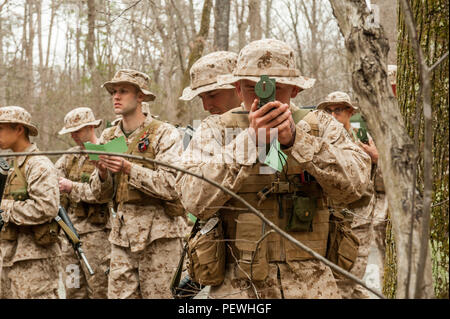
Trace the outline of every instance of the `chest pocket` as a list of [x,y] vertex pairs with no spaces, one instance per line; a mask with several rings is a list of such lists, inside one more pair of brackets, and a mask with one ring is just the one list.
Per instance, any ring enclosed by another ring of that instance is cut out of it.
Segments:
[[[151,142],[154,138],[157,130],[162,123],[162,122],[153,119],[151,123],[141,131],[133,141],[129,145],[126,154],[137,155],[142,156],[146,158],[153,159],[155,158],[155,151],[151,145]],[[115,176],[116,191],[115,200],[116,203],[135,203],[144,204],[155,200],[144,193],[129,185],[129,175],[120,173]],[[154,164],[144,160],[133,160],[133,163],[149,169],[155,169]],[[146,147],[144,151],[139,150],[140,146],[139,143],[145,142],[145,139],[147,139]]]

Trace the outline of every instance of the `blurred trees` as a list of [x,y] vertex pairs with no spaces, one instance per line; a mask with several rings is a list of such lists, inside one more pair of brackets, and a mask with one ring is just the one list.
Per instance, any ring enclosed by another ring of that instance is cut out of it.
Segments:
[[100,85],[107,80],[120,68],[133,68],[149,74],[152,79],[152,89],[158,98],[150,105],[153,112],[171,123],[186,125],[196,119],[202,119],[207,115],[197,98],[189,103],[179,103],[178,98],[188,80],[190,66],[201,56],[217,50],[228,50],[237,52],[252,40],[268,37],[278,38],[287,42],[297,51],[299,66],[304,76],[317,78],[316,88],[301,93],[294,102],[299,105],[315,105],[331,91],[337,89],[351,91],[346,68],[342,37],[332,16],[329,3],[316,0],[301,1],[207,0],[155,0],[151,1],[135,0],[14,0],[0,0],[0,78],[2,82],[0,89],[0,105],[20,105],[29,110],[40,129],[40,135],[36,141],[41,149],[65,149],[72,144],[70,137],[57,135],[63,124],[64,115],[73,108],[81,106],[90,106],[99,118],[114,120],[109,94]]

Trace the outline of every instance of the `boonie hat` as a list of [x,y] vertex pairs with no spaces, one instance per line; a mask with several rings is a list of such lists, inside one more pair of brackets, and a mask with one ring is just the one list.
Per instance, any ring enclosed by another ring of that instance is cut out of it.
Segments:
[[232,74],[225,75],[217,77],[219,84],[231,84],[243,79],[258,82],[261,75],[267,75],[275,79],[277,83],[287,84],[295,86],[302,90],[310,88],[314,85],[315,79],[302,76],[296,67],[295,58],[295,52],[289,45],[282,41],[274,39],[262,39],[250,43],[241,50],[238,56],[237,65]]
[[186,101],[190,100],[202,93],[212,91],[218,89],[234,89],[234,86],[230,84],[225,84],[221,85],[217,83],[217,76],[232,73],[237,64],[237,54],[232,52],[222,51],[218,51],[209,54],[202,57],[193,64],[190,71],[190,85],[184,89],[182,95],[179,99]]
[[64,127],[60,130],[58,134],[62,135],[68,133],[74,132],[86,126],[91,125],[97,127],[101,125],[102,119],[96,120],[94,115],[91,109],[87,107],[80,107],[74,109],[67,113],[64,119]]
[[32,136],[38,136],[38,131],[36,126],[31,123],[31,117],[30,113],[23,108],[19,106],[7,106],[5,107],[0,107],[0,123],[16,123],[21,124],[25,126],[29,129],[29,134]]
[[358,107],[354,106],[351,102],[350,96],[346,93],[344,92],[336,91],[329,94],[328,95],[325,99],[325,100],[321,102],[317,105],[317,109],[323,109],[331,105],[343,105],[348,106],[354,109],[355,111],[358,110]]
[[150,77],[146,74],[135,70],[127,69],[122,69],[117,71],[112,80],[106,82],[102,85],[111,95],[113,92],[113,84],[126,83],[131,84],[138,88],[145,96],[144,101],[153,101],[156,96],[149,90],[150,84]]

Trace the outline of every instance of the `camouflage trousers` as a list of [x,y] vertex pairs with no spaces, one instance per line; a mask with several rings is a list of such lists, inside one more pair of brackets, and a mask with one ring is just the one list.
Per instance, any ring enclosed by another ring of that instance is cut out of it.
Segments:
[[62,258],[63,278],[66,294],[66,299],[107,299],[107,293],[108,277],[107,273],[109,268],[111,245],[108,240],[109,230],[104,228],[104,230],[92,232],[80,235],[82,243],[82,248],[94,272],[94,275],[90,275],[84,263],[80,262],[71,245],[65,237],[61,240],[62,246]]
[[259,298],[265,299],[340,299],[341,297],[334,277],[330,268],[318,260],[308,260],[304,261],[293,261],[288,263],[278,262],[270,262],[268,276],[264,281],[253,281],[252,283],[248,280],[235,278],[235,264],[227,264],[226,269],[224,282],[219,286],[211,287],[208,298],[223,299],[235,298],[238,299],[255,299],[257,291]]
[[[376,196],[373,197],[368,207],[370,214],[362,216],[359,214],[354,219],[355,226],[351,228],[360,241],[360,244],[356,261],[350,272],[362,280],[367,270],[368,259],[370,251],[373,246],[377,248],[379,257],[376,261],[378,268],[378,272],[379,278],[375,278],[375,282],[382,283],[384,270],[385,240],[387,209],[387,201],[384,193],[376,193]],[[335,274],[338,286],[344,299],[366,299],[370,298],[368,290],[339,274]]]
[[1,281],[2,299],[58,299],[58,289],[60,266],[60,257],[54,257],[52,258],[28,260],[15,262],[11,267],[3,267]]
[[170,287],[170,283],[179,261],[183,247],[181,238],[160,238],[152,242],[143,250],[139,252],[131,252],[130,247],[122,247],[112,244],[111,253],[111,259],[108,290],[108,299],[137,299],[172,298]]
[[384,272],[385,249],[386,245],[386,231],[388,210],[388,206],[387,199],[384,193],[376,193],[376,199],[377,199],[374,213],[373,224],[373,234],[372,239],[371,246],[375,248],[378,252],[375,264],[378,266],[379,280],[381,284],[383,282]]
[[[353,266],[350,271],[350,273],[361,279],[363,278],[365,273],[368,260],[369,253],[372,234],[370,222],[352,229],[354,233],[360,241],[360,245],[358,251],[358,255],[356,260]],[[366,299],[370,298],[369,294],[365,288],[340,274],[334,272],[336,279],[337,284],[341,293],[343,299]]]

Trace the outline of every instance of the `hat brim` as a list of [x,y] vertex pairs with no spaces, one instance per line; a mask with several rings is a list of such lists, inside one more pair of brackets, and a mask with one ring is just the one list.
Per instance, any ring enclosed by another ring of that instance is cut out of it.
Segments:
[[[316,79],[303,77],[304,76],[292,77],[286,77],[272,76],[271,77],[269,73],[269,77],[275,79],[277,83],[292,85],[297,87],[301,90],[309,89],[314,86]],[[260,82],[260,76],[236,76],[232,74],[228,74],[226,75],[218,76],[218,84],[223,85],[228,84],[232,84],[240,80],[249,80],[255,82]]]
[[232,89],[236,88],[233,85],[229,84],[221,85],[217,83],[213,83],[208,85],[202,86],[195,89],[191,89],[189,86],[184,89],[181,97],[179,97],[179,100],[187,101],[191,100],[197,96],[202,93],[220,89]]
[[96,128],[100,126],[103,120],[101,119],[87,123],[84,123],[80,125],[73,127],[69,128],[65,128],[65,127],[58,132],[59,135],[61,135],[77,131],[84,127],[91,125],[96,127]]
[[28,128],[29,132],[29,135],[33,136],[37,136],[38,135],[38,131],[36,127],[34,125],[30,124],[20,121],[1,121],[0,119],[0,123],[16,124],[20,124],[23,125]]
[[358,111],[359,111],[359,108],[355,106],[350,103],[345,101],[340,101],[342,102],[322,102],[317,105],[317,109],[323,109],[327,107],[327,106],[334,105],[342,105],[351,107],[353,110]]
[[147,90],[141,88],[137,85],[134,83],[127,81],[107,81],[109,82],[105,82],[101,87],[104,87],[111,95],[113,92],[113,85],[116,84],[124,84],[122,83],[130,84],[134,86],[144,94],[145,98],[144,97],[144,102],[147,102],[155,100],[156,97],[155,94]]

